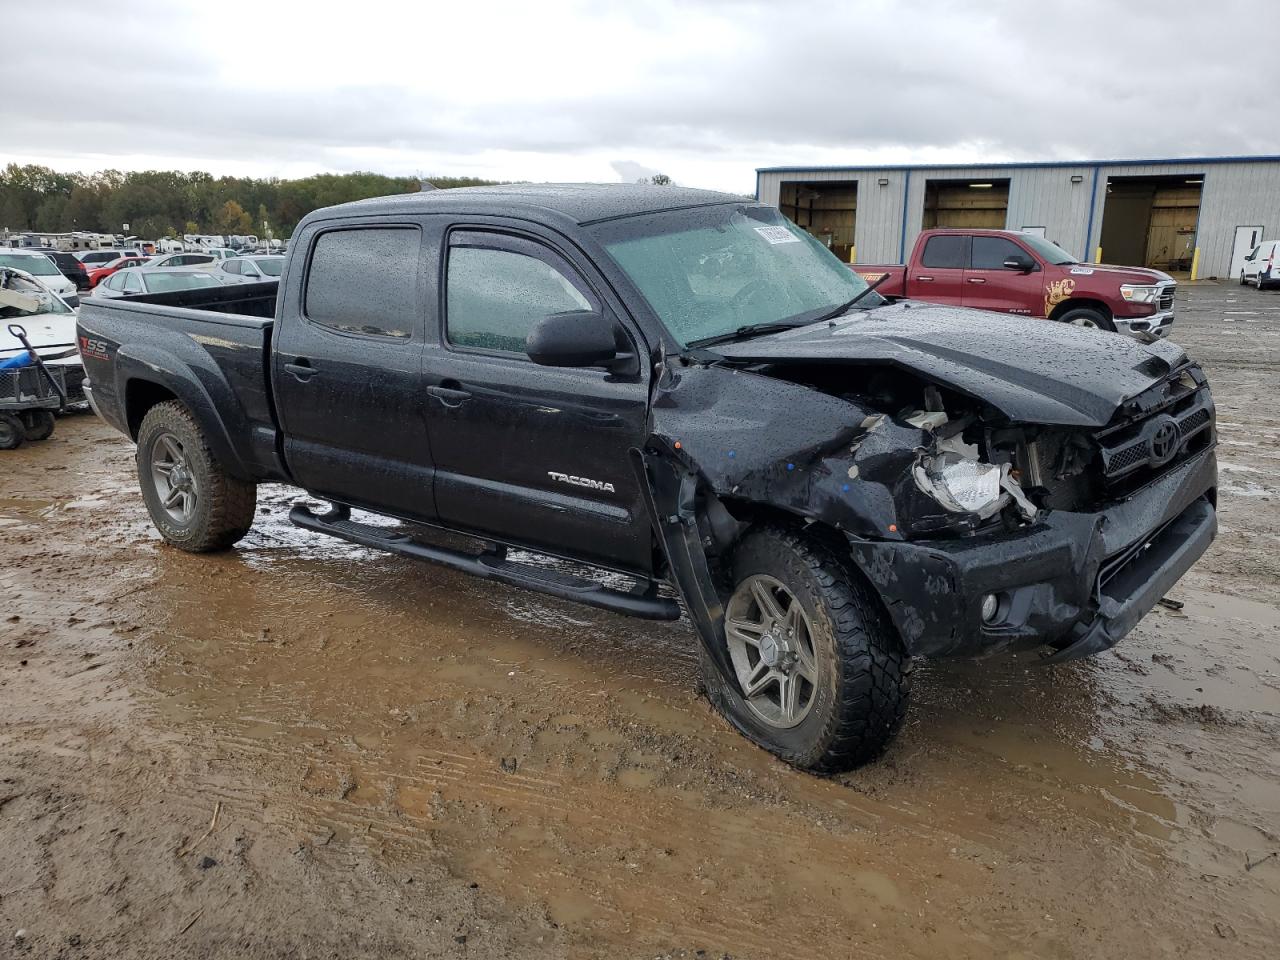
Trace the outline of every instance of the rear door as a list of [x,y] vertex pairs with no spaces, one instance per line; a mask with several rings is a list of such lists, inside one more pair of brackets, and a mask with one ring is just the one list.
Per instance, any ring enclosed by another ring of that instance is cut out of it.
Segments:
[[[601,369],[536,366],[525,353],[524,340],[535,321],[555,312],[590,310],[606,325],[620,322],[622,310],[590,263],[551,233],[466,227],[449,231],[441,272],[445,315],[440,343],[427,345],[423,379],[430,398],[429,426],[436,473],[436,500],[441,520],[458,527],[565,556],[578,557],[626,570],[648,572],[651,565],[650,534],[639,486],[630,461],[629,449],[641,446],[646,436],[647,375],[623,379]],[[630,327],[628,335],[639,350],[638,332]]]
[[432,519],[435,513],[432,491],[433,468],[426,431],[424,399],[419,382],[425,324],[422,233],[419,224],[387,221],[350,226],[338,222],[310,227],[298,255],[304,269],[289,273],[273,351],[273,385],[284,432],[286,462],[298,484],[314,494],[358,506],[365,506],[412,519]]
[[908,296],[935,303],[960,305],[963,299],[965,270],[968,260],[970,237],[964,234],[945,233],[932,235],[926,240],[919,262],[908,265],[906,288]]
[[[1042,313],[1044,299],[1043,280],[1044,274],[1038,259],[1031,252],[1009,238],[1000,236],[975,235],[971,238],[969,267],[965,272],[963,306],[1000,312],[1027,315]],[[1027,258],[1035,265],[1029,274],[1004,267],[1004,261],[1011,257]]]

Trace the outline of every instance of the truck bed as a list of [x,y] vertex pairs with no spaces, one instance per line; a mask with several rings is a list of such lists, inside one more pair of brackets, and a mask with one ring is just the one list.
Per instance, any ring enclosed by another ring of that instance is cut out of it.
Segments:
[[198,289],[112,299],[86,297],[78,319],[81,352],[90,385],[92,403],[101,416],[129,435],[136,435],[137,424],[128,423],[126,399],[136,383],[159,383],[192,409],[208,411],[210,422],[221,425],[221,436],[210,437],[222,457],[248,480],[282,479],[285,473],[278,449],[276,425],[270,390],[269,361],[278,283],[274,282]]

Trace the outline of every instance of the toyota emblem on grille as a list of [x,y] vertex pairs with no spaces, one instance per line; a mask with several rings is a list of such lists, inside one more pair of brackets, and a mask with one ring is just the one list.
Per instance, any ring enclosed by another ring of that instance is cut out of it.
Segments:
[[1149,455],[1152,465],[1159,466],[1171,459],[1176,451],[1179,433],[1177,424],[1172,418],[1166,417],[1159,424],[1151,435],[1148,443]]

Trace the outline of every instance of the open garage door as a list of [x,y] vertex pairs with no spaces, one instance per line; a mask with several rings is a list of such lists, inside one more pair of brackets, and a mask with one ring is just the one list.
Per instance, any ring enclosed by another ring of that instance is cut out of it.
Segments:
[[795,223],[815,236],[845,262],[852,262],[854,254],[857,196],[857,181],[830,181],[808,182],[785,181],[780,184],[779,205],[781,212]]
[[1009,192],[1009,179],[976,181],[926,180],[925,201],[922,223],[922,229],[944,227],[978,229],[1002,229],[1006,227]]
[[1119,177],[1109,179],[1103,214],[1101,238],[1101,258],[1108,263],[1151,267],[1173,273],[1187,273],[1192,267],[1203,180],[1201,175]]

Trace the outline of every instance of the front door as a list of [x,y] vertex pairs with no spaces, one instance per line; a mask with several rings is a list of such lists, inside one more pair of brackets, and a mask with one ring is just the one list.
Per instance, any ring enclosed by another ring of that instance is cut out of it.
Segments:
[[273,385],[285,435],[285,460],[297,484],[317,495],[414,519],[433,519],[432,470],[425,419],[425,402],[419,383],[424,331],[421,232],[415,225],[396,225],[320,230],[309,244],[309,255],[300,295],[287,298],[286,315],[275,331]]
[[1245,261],[1250,252],[1262,242],[1264,231],[1263,226],[1236,226],[1231,261],[1231,278],[1236,279],[1240,278],[1247,265]]
[[960,305],[964,294],[964,277],[970,239],[969,235],[944,233],[931,236],[926,242],[919,263],[908,264],[906,288],[910,297],[934,303]]
[[560,555],[579,557],[624,570],[648,572],[651,560],[649,524],[628,451],[646,439],[647,375],[625,379],[596,368],[557,368],[535,365],[524,352],[525,339],[534,322],[552,313],[587,310],[598,314],[601,323],[617,324],[618,312],[585,262],[574,263],[549,240],[493,231],[451,231],[444,268],[445,314],[440,345],[427,346],[423,383],[430,400],[428,420],[436,471],[435,492],[440,519],[447,524]]
[[[1043,272],[1035,257],[1020,245],[1005,237],[977,235],[971,240],[970,265],[965,274],[963,306],[1000,312],[1027,315],[1040,315],[1044,310]],[[1003,267],[1004,261],[1012,256],[1029,259],[1036,267],[1028,273]]]

